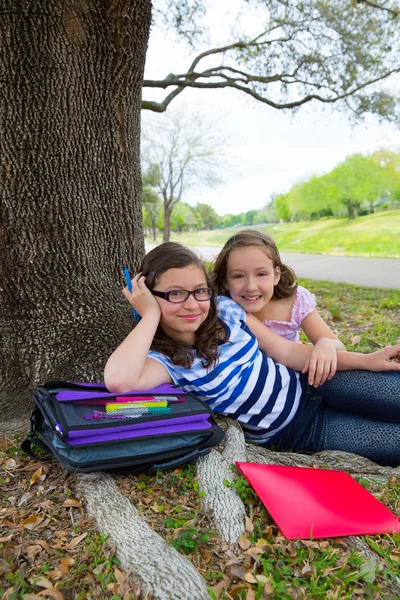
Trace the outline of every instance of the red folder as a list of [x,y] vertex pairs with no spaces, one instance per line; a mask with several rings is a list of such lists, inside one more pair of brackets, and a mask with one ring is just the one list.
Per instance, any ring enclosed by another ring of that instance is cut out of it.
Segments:
[[342,471],[250,463],[236,462],[237,468],[247,479],[284,535],[288,539],[305,539],[328,538],[342,536],[400,532],[400,521],[396,516],[348,474]]

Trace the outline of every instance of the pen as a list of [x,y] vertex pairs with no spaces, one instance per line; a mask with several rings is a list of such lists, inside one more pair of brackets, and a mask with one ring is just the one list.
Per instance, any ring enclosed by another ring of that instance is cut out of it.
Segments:
[[129,271],[127,267],[125,267],[123,268],[126,284],[126,285],[129,291],[132,292],[132,284],[130,275]]
[[[132,292],[132,284],[131,277],[129,271],[127,267],[124,267],[123,270],[127,287],[130,292]],[[132,312],[135,319],[138,323],[141,319],[141,317],[133,307],[132,308]]]

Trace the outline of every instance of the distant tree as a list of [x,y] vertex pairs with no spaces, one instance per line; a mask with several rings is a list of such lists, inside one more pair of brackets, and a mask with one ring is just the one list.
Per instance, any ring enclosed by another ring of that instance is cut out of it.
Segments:
[[157,122],[149,117],[144,119],[142,138],[142,161],[145,168],[153,173],[154,177],[151,185],[161,196],[163,201],[164,223],[163,242],[169,241],[170,235],[170,223],[171,215],[176,204],[181,201],[185,192],[190,188],[196,186],[204,186],[213,187],[221,183],[220,175],[223,165],[223,146],[224,138],[220,135],[217,123],[211,121],[207,117],[180,109],[181,110],[157,117]]
[[256,225],[270,222],[270,215],[271,214],[266,211],[261,210],[257,212],[255,216],[254,215],[253,224]]
[[389,193],[389,171],[385,167],[381,166],[374,160],[361,154],[355,154],[350,156],[336,167],[326,176],[331,185],[330,189],[332,194],[330,199],[331,205],[337,207],[344,206],[348,214],[348,218],[352,219],[357,216],[357,212],[363,202],[372,204],[383,195]]
[[187,231],[195,225],[197,221],[194,209],[188,204],[183,202],[177,202],[174,206],[171,216],[170,223],[171,229],[177,232]]
[[396,202],[400,201],[400,153],[384,149],[381,149],[371,154],[371,158],[387,171],[387,175],[390,197],[388,198],[389,202]]
[[331,195],[329,192],[330,180],[325,176],[319,176],[313,175],[306,181],[300,182],[293,186],[289,192],[287,200],[291,214],[296,216],[297,219],[302,219],[319,218],[323,215],[329,214],[331,210],[330,201]]
[[288,194],[279,194],[273,198],[273,204],[277,214],[279,220],[287,222],[291,220],[291,214],[290,209],[288,203]]
[[143,173],[142,178],[143,187],[142,194],[143,221],[144,227],[151,228],[153,240],[156,241],[157,227],[157,220],[162,210],[162,200],[153,187],[156,183],[158,178],[158,170],[156,166],[153,166]]
[[226,228],[231,227],[241,222],[241,214],[237,215],[227,214],[222,216],[222,227]]
[[156,241],[157,237],[157,220],[162,210],[162,200],[155,191],[150,185],[147,184],[143,186],[142,197],[143,217],[143,221],[144,227],[151,229],[152,235],[153,240]]
[[245,226],[252,225],[254,221],[254,219],[257,214],[257,210],[253,209],[251,209],[242,214],[242,216],[241,223]]
[[195,211],[199,214],[203,222],[204,229],[212,229],[218,227],[221,223],[221,219],[213,208],[209,205],[205,203],[198,203],[195,207]]

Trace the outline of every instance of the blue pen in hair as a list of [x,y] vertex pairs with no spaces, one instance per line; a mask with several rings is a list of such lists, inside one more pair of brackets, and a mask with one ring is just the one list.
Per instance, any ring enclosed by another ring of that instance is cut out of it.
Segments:
[[132,284],[130,275],[129,271],[127,267],[125,267],[123,268],[126,284],[129,291],[132,291]]
[[[129,271],[127,267],[123,268],[125,279],[126,285],[128,289],[128,290],[132,292],[132,286],[131,277]],[[135,319],[138,323],[141,319],[141,317],[134,308],[132,308],[132,312]]]

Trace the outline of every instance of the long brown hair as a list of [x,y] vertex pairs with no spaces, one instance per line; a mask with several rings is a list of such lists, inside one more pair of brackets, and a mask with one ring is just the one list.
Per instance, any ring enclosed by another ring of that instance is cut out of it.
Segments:
[[[166,334],[159,324],[150,349],[160,352],[172,360],[174,364],[188,368],[192,365],[196,353],[202,360],[203,367],[210,368],[218,363],[218,344],[221,338],[221,332],[225,331],[223,326],[218,319],[215,296],[210,299],[210,309],[207,317],[195,333],[195,342],[194,347],[177,340]],[[145,284],[150,290],[154,289],[161,275],[170,269],[175,268],[179,269],[194,265],[201,269],[205,276],[208,287],[212,287],[210,280],[202,260],[190,249],[177,243],[168,242],[160,245],[151,250],[144,258],[139,270],[146,278]]]
[[253,230],[243,230],[229,238],[221,250],[213,263],[214,283],[219,294],[230,296],[226,287],[227,273],[227,265],[229,256],[232,251],[238,248],[252,246],[261,247],[272,262],[274,268],[280,267],[280,280],[274,287],[273,297],[277,299],[285,298],[294,294],[298,286],[295,273],[290,267],[282,263],[278,249],[272,237],[268,234]]

